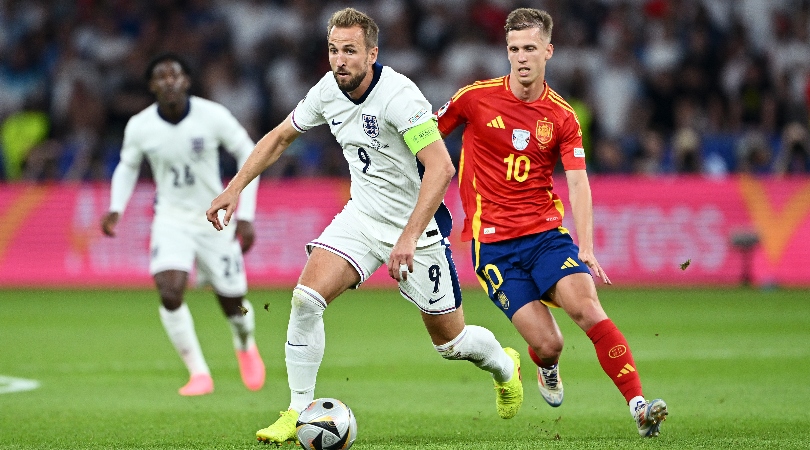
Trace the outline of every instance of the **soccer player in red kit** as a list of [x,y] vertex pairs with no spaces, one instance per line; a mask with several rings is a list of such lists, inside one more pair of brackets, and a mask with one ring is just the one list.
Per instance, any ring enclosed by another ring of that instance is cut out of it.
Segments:
[[[626,399],[641,436],[656,437],[667,414],[667,404],[661,399],[647,400],[643,397],[640,379],[627,341],[603,310],[598,298],[591,271],[607,285],[611,282],[594,256],[592,196],[587,176],[580,127],[574,109],[545,83],[545,64],[553,55],[551,40],[552,19],[546,11],[521,7],[511,12],[505,26],[510,75],[477,82],[461,89],[437,113],[441,133],[446,136],[459,126],[464,125],[459,173],[460,193],[465,216],[462,240],[472,240],[473,263],[480,282],[495,305],[504,312],[528,344],[530,356],[538,366],[538,386],[545,400],[554,408],[563,402],[563,388],[557,364],[563,347],[563,338],[549,307],[561,307],[593,342],[599,363]],[[562,224],[564,209],[561,200],[553,191],[552,171],[560,158],[564,166],[572,212],[579,242],[578,247]]]

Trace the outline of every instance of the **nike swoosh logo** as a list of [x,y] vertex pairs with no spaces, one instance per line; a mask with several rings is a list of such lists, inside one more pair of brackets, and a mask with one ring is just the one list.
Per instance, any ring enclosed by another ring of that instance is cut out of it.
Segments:
[[340,125],[342,122],[343,121],[339,122],[335,121],[335,119],[332,119],[331,124],[334,126]]
[[307,346],[307,344],[293,344],[288,341],[287,342],[286,344],[290,346],[301,347]]
[[433,304],[443,299],[446,295],[442,295],[444,296],[437,298],[439,299],[430,299],[429,297],[428,303],[432,305]]

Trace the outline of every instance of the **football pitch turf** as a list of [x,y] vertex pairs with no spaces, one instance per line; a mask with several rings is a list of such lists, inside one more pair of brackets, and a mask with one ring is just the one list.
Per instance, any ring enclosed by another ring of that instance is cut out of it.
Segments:
[[[640,439],[622,397],[599,366],[589,339],[559,309],[554,312],[566,339],[560,367],[566,395],[561,408],[548,407],[537,392],[535,370],[522,340],[505,318],[478,289],[465,290],[466,322],[489,327],[503,344],[521,351],[526,399],[518,416],[507,421],[496,415],[491,377],[465,361],[444,361],[432,347],[415,307],[401,298],[395,289],[350,291],[336,301],[324,314],[328,342],[315,396],[340,398],[352,408],[358,419],[358,437],[352,449],[744,449],[810,449],[810,294],[807,290],[701,289],[630,290],[600,287],[602,305],[629,340],[647,397],[667,400],[670,414],[658,439]],[[250,296],[257,313],[257,339],[267,367],[267,382],[260,392],[250,392],[241,384],[228,326],[210,291],[190,291],[187,297],[216,388],[212,396],[181,398],[176,392],[188,375],[160,325],[155,291],[1,290],[0,295],[0,392],[15,390],[11,378],[38,381],[37,389],[0,393],[0,449],[260,449],[254,433],[274,421],[289,402],[284,357],[290,290],[252,291]]]

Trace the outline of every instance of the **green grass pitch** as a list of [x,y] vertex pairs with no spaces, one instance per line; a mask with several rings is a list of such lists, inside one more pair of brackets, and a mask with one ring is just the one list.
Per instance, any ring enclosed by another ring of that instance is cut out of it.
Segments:
[[[658,439],[640,439],[622,397],[599,367],[590,340],[559,310],[554,312],[566,338],[560,371],[566,387],[565,404],[555,409],[546,405],[537,391],[534,365],[527,356],[525,345],[503,315],[478,290],[465,290],[466,322],[490,327],[502,344],[521,350],[526,399],[518,416],[508,421],[496,416],[491,378],[465,361],[443,361],[432,347],[415,307],[401,298],[395,289],[349,291],[326,311],[327,345],[316,396],[341,398],[354,410],[360,427],[354,449],[744,449],[810,449],[810,295],[806,290],[676,289],[631,290],[600,287],[602,304],[630,342],[647,397],[662,397],[669,403],[670,415]],[[266,386],[259,392],[248,392],[241,383],[227,325],[210,291],[190,291],[187,296],[203,349],[215,380],[215,394],[198,398],[183,398],[176,393],[188,376],[160,325],[155,291],[72,291],[0,290],[0,376],[38,380],[39,389],[0,394],[0,449],[257,449],[254,432],[272,422],[289,403],[283,351],[291,291],[253,291],[249,297],[257,309],[257,337],[268,371]]]

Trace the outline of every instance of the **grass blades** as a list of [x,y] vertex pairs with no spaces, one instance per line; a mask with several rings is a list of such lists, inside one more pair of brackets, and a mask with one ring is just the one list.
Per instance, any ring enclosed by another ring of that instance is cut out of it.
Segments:
[[[393,289],[348,291],[326,311],[327,348],[315,395],[343,399],[357,415],[359,431],[353,449],[712,449],[716,448],[795,449],[810,448],[810,297],[806,291],[730,289],[629,290],[600,288],[602,304],[631,344],[647,398],[663,397],[671,412],[658,439],[640,439],[623,399],[599,366],[590,341],[561,310],[553,311],[567,340],[560,365],[566,393],[562,407],[549,408],[536,390],[535,367],[526,354],[526,347],[509,322],[479,290],[465,290],[466,322],[489,327],[503,344],[521,351],[526,402],[514,420],[497,418],[490,376],[464,361],[443,361],[433,348],[416,309]],[[0,376],[37,380],[39,389],[0,394],[0,449],[257,449],[254,432],[272,422],[289,403],[284,357],[290,291],[255,291],[248,295],[256,308],[258,344],[267,366],[267,383],[260,392],[250,392],[241,384],[228,326],[211,291],[190,291],[187,296],[201,343],[215,380],[215,393],[199,398],[181,398],[176,390],[187,381],[187,372],[166,337],[159,320],[157,294],[152,291],[66,291],[0,290]]]

